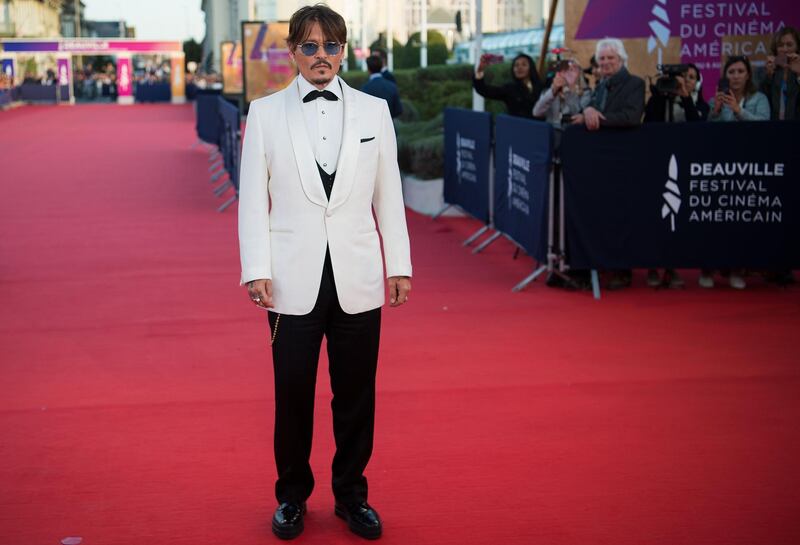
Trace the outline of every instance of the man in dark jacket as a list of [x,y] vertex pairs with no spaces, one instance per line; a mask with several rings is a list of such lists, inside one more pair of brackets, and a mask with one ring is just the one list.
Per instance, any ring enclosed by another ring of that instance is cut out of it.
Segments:
[[509,115],[529,118],[533,118],[533,109],[542,91],[543,87],[532,58],[524,54],[517,55],[512,62],[512,82],[501,86],[488,85],[484,80],[484,71],[487,66],[496,60],[502,60],[499,56],[483,54],[473,78],[473,86],[476,92],[485,98],[504,101]]
[[395,118],[402,114],[403,110],[398,91],[397,86],[386,78],[381,74],[382,62],[379,56],[369,56],[366,61],[368,70],[370,73],[370,79],[362,86],[361,91],[376,97],[385,99],[388,104],[392,118]]
[[627,55],[623,43],[617,39],[608,38],[598,41],[596,55],[602,79],[595,89],[591,104],[580,114],[573,118],[573,123],[585,123],[588,130],[597,130],[603,127],[632,127],[641,124],[645,101],[645,84],[642,79],[629,73],[626,67]]
[[382,63],[381,74],[383,77],[396,84],[396,79],[392,72],[388,68],[388,55],[386,50],[381,48],[377,48],[372,51],[372,55],[380,57]]

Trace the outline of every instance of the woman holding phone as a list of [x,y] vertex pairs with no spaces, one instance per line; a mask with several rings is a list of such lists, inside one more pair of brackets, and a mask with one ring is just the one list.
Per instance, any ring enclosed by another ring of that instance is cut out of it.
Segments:
[[[723,77],[719,83],[716,96],[711,99],[710,104],[711,112],[708,120],[719,122],[752,121],[768,121],[770,117],[770,109],[767,97],[763,94],[757,91],[753,82],[752,69],[748,58],[743,56],[733,56],[728,58],[723,69]],[[744,289],[746,285],[744,278],[744,270],[731,270],[728,278],[730,286],[735,289]],[[698,282],[701,287],[710,288],[715,286],[711,270],[702,270]]]
[[541,118],[558,128],[571,124],[572,116],[582,113],[591,101],[591,91],[583,77],[583,72],[580,66],[574,60],[562,61],[563,65],[556,73],[550,87],[541,94],[533,109],[533,117]]
[[484,71],[487,66],[498,62],[502,62],[503,58],[497,55],[485,54],[481,56],[480,61],[473,78],[473,86],[476,92],[485,98],[500,100],[504,102],[509,115],[530,118],[532,117],[532,109],[540,95],[542,89],[542,85],[532,58],[525,54],[520,53],[513,59],[511,68],[512,82],[501,86],[488,85],[484,80]]
[[773,38],[771,45],[771,55],[767,57],[767,61],[765,66],[766,76],[760,84],[760,91],[768,97],[770,103],[772,120],[795,120],[800,119],[800,103],[797,98],[800,93],[800,55],[797,48],[800,44],[800,33],[794,27],[786,26],[777,32]]
[[728,58],[723,69],[723,77],[720,82],[716,96],[712,98],[709,104],[711,112],[708,120],[725,122],[736,121],[764,121],[770,119],[770,108],[768,98],[763,94],[758,92],[753,81],[753,75],[750,63],[746,56],[733,56]]

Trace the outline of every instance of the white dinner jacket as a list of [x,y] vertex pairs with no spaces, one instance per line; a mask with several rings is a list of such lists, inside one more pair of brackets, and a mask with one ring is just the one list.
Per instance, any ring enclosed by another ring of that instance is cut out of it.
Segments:
[[[282,314],[301,315],[309,313],[317,300],[326,250],[329,246],[339,303],[345,312],[352,314],[380,307],[385,301],[384,264],[386,276],[411,276],[410,248],[398,165],[395,133],[386,101],[353,89],[340,79],[343,91],[344,119],[341,145],[335,180],[330,200],[326,197],[304,121],[298,84],[296,79],[282,91],[253,101],[250,105],[242,151],[239,202],[239,236],[243,283],[256,279],[272,279],[274,311]],[[383,242],[383,261],[375,217]]]

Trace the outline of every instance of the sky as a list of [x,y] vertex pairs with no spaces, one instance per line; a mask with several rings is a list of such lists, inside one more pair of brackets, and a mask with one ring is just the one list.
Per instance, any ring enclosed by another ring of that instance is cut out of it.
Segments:
[[201,0],[84,0],[85,8],[84,17],[89,20],[125,20],[128,25],[136,27],[136,38],[150,40],[162,39],[183,41],[192,38],[201,43],[205,33],[205,24],[204,15],[201,9]]

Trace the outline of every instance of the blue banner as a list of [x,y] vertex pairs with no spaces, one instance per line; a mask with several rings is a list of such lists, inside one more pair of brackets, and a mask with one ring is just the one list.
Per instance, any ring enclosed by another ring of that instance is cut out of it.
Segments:
[[218,104],[219,91],[203,91],[198,94],[196,102],[196,129],[198,137],[205,142],[215,145],[219,145],[220,134]]
[[456,108],[446,108],[444,115],[445,141],[444,176],[444,199],[446,203],[457,205],[475,218],[488,223],[490,218],[489,209],[489,177],[491,142],[491,114]]
[[14,63],[13,59],[5,58],[0,60],[0,70],[2,74],[8,77],[13,85],[14,77],[15,79]]
[[547,123],[499,114],[496,119],[495,132],[495,195],[494,222],[497,229],[509,236],[530,255],[541,261],[545,261],[547,254],[547,239],[549,179],[552,161],[552,127]]
[[239,109],[220,95],[218,98],[218,106],[220,118],[221,135],[220,138],[220,148],[224,163],[224,168],[228,173],[232,184],[238,192],[239,182],[240,136],[240,118]]
[[800,122],[734,122],[712,123],[653,124],[632,130],[603,130],[591,133],[580,127],[565,130],[561,151],[564,175],[568,261],[572,267],[609,269],[650,267],[797,269],[800,263],[800,156],[795,147]]

